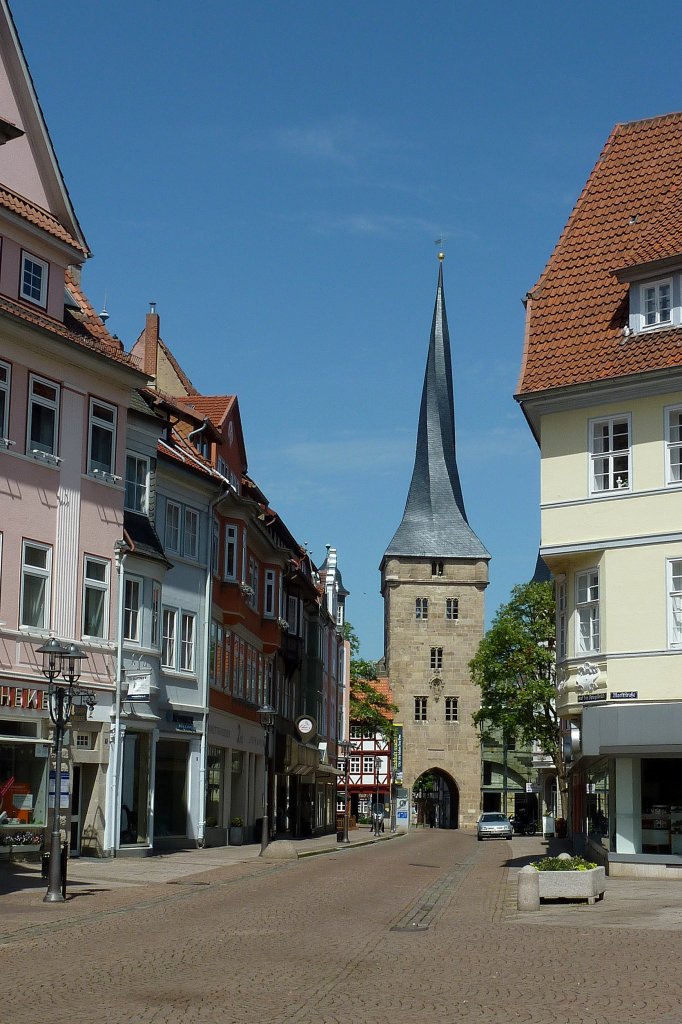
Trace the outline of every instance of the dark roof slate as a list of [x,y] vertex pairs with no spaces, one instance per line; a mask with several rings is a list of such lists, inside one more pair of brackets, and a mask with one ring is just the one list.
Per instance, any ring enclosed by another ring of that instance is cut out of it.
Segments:
[[454,399],[449,334],[443,289],[442,262],[439,273],[419,418],[414,469],[403,518],[384,556],[442,557],[488,559],[490,555],[468,524],[456,460]]

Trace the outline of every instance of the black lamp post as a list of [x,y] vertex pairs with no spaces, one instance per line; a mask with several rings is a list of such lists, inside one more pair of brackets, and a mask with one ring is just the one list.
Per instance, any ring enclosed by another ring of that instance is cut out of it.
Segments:
[[338,746],[343,755],[344,761],[344,818],[343,843],[349,845],[349,805],[348,798],[349,776],[349,757],[352,743],[348,740],[338,742]]
[[374,827],[374,834],[377,838],[380,833],[379,804],[379,775],[381,763],[381,760],[379,756],[375,756],[374,760],[375,768],[375,804]]
[[[50,716],[55,728],[55,789],[47,892],[43,902],[64,902],[61,878],[61,846],[60,823],[61,774],[62,753],[65,728],[70,719],[73,699],[79,697],[82,703],[94,705],[94,694],[73,688],[80,678],[81,662],[88,656],[73,643],[63,646],[57,638],[51,638],[45,645],[36,651],[43,656],[42,674],[49,680],[48,703]],[[67,685],[57,682],[61,674]]]
[[269,742],[270,730],[274,723],[276,716],[276,711],[272,706],[266,703],[260,707],[258,712],[264,731],[265,742],[264,747],[264,772],[263,795],[263,812],[261,838],[261,846],[260,857],[264,854],[269,842],[269,819],[268,796],[268,774]]

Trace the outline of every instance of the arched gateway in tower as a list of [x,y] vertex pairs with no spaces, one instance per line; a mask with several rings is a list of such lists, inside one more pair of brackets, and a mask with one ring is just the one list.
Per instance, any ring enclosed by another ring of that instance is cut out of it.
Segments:
[[381,561],[381,578],[385,624],[385,665],[399,713],[394,718],[403,728],[403,786],[411,791],[417,780],[432,776],[441,795],[437,824],[443,827],[473,826],[478,817],[480,802],[480,743],[471,715],[479,705],[479,690],[471,681],[468,666],[483,634],[484,600],[490,555],[468,524],[456,461],[454,401],[449,337],[443,289],[442,252],[419,418],[414,468],[403,518]]

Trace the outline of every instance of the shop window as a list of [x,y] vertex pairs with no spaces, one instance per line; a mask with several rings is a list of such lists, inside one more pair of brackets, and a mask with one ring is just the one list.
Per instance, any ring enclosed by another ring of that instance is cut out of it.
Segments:
[[148,820],[150,772],[151,734],[126,730],[123,743],[121,794],[120,837],[120,845],[148,845],[149,841]]
[[[44,826],[47,820],[48,759],[36,757],[34,744],[26,741],[36,736],[35,724],[10,721],[2,722],[3,739],[0,744],[0,812],[3,817],[0,827],[0,844],[15,832],[25,830],[27,825]],[[16,737],[17,743],[12,742],[9,736]]]
[[166,836],[185,837],[187,832],[187,783],[189,747],[186,742],[160,739],[156,746],[154,821],[155,836]]

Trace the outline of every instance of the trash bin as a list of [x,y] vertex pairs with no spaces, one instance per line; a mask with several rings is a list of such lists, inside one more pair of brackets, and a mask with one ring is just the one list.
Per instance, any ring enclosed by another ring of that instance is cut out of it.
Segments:
[[542,821],[543,819],[543,836],[555,836],[555,819],[554,815],[544,815]]
[[343,812],[337,812],[336,817],[336,824],[337,842],[343,841],[345,835],[344,828],[344,820],[345,816]]

